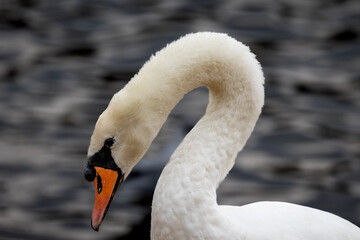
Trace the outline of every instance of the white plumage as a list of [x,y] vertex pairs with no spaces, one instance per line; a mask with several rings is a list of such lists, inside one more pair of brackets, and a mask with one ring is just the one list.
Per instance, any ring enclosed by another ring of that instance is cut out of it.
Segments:
[[149,60],[123,90],[115,94],[109,105],[97,122],[89,149],[89,156],[99,151],[105,139],[113,137],[117,140],[112,149],[112,155],[116,163],[127,177],[133,167],[141,158],[158,132],[171,110],[186,93],[199,86],[206,86],[210,93],[209,104],[205,114],[179,145],[161,174],[155,191],[152,208],[151,239],[156,240],[187,239],[288,240],[321,239],[332,240],[360,240],[360,229],[351,223],[335,215],[311,208],[288,203],[274,202],[259,202],[239,207],[218,205],[216,199],[216,189],[232,167],[237,153],[242,149],[250,135],[260,114],[264,102],[263,75],[260,65],[248,47],[225,34],[215,33],[196,33],[187,35],[165,47]]

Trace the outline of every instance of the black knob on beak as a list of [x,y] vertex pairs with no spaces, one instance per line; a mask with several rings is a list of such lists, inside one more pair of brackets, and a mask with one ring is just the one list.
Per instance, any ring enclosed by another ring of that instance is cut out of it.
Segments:
[[96,170],[92,167],[86,166],[83,173],[84,174],[84,178],[88,181],[90,182],[94,181],[94,180],[96,176]]

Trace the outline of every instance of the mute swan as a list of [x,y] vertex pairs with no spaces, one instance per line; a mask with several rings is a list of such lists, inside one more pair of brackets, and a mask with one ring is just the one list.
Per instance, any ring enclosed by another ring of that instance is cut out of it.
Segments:
[[151,240],[190,239],[282,240],[324,239],[331,240],[360,239],[360,229],[351,223],[335,215],[312,208],[281,202],[259,202],[239,207],[218,205],[216,199],[216,188],[233,166],[236,155],[243,147],[254,127],[264,103],[263,74],[261,67],[255,57],[246,46],[225,34],[204,32],[187,35],[165,47],[149,60],[123,89],[114,95],[105,111],[100,115],[91,138],[88,154],[89,159],[84,172],[85,179],[95,182],[95,201],[92,218],[92,228],[98,230],[117,188],[126,178],[136,163],[140,160],[159,131],[171,110],[188,91],[200,86],[206,86],[210,93],[210,100],[205,114],[183,140],[171,157],[158,180],[153,199],[151,229]]

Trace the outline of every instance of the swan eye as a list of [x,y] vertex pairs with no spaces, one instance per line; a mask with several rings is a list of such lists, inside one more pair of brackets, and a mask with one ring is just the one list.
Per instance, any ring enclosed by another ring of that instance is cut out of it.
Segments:
[[109,148],[113,145],[115,141],[114,138],[109,138],[105,140],[104,145],[105,147]]

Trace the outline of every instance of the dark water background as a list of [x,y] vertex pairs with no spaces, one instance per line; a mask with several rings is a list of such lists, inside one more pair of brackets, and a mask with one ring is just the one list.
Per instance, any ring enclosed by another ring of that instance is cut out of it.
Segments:
[[236,165],[218,191],[219,203],[238,205],[261,200],[277,200],[293,202],[329,211],[360,225],[360,23],[360,1],[332,0],[313,1],[285,0],[270,1],[262,0],[195,1],[185,0],[160,1],[70,0],[53,1],[45,0],[0,0],[0,239],[149,239],[149,214],[153,188],[162,168],[176,146],[202,115],[206,106],[208,94],[206,89],[198,89],[187,95],[174,111],[146,155],[119,191],[99,233],[93,232],[89,225],[93,200],[93,186],[85,181],[82,176],[89,139],[97,117],[103,111],[112,95],[125,85],[152,53],[186,33],[206,30],[225,32],[250,46],[263,66],[266,78],[266,105],[252,136],[243,152],[239,154]]

